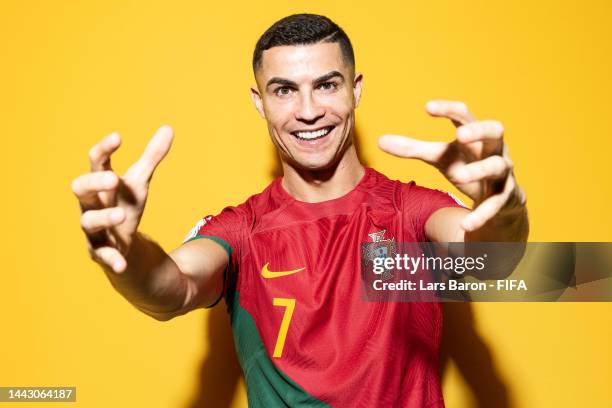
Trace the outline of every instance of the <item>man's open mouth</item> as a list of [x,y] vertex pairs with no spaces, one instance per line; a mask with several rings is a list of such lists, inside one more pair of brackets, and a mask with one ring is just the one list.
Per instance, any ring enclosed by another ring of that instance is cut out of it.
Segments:
[[328,126],[323,128],[315,130],[305,131],[298,131],[290,132],[293,136],[300,140],[307,141],[311,141],[319,139],[324,137],[330,133],[334,128],[336,126]]

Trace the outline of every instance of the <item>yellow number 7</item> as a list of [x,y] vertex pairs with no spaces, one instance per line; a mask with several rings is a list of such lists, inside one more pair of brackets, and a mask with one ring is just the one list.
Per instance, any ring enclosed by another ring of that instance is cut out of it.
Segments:
[[281,298],[273,298],[273,306],[285,306],[285,311],[281,323],[276,343],[273,354],[273,358],[280,358],[282,354],[283,349],[285,342],[288,329],[292,316],[295,306],[295,299]]

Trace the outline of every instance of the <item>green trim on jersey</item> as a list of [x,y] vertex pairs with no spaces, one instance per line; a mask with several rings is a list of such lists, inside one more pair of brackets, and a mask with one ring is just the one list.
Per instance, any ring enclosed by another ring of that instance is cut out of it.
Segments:
[[213,240],[224,248],[228,255],[228,264],[231,260],[231,255],[233,251],[233,250],[229,243],[223,239],[215,236],[196,234],[195,236],[189,239],[184,242],[185,243],[198,239],[202,239],[203,238]]
[[232,299],[228,293],[227,301],[230,314],[235,347],[245,378],[249,408],[304,407],[330,407],[328,404],[311,396],[277,367],[271,360],[261,338],[253,318],[248,311],[240,306],[239,300],[240,296],[238,291],[234,291]]
[[[231,318],[232,329],[236,352],[245,377],[249,408],[306,407],[330,407],[329,405],[311,396],[296,383],[274,365],[266,350],[253,318],[248,311],[240,306],[240,292],[227,288],[226,300]],[[231,262],[231,257],[233,250],[229,243],[221,238],[214,236],[198,234],[185,242],[203,238],[213,240],[224,248],[228,256],[228,264],[225,272],[224,281],[226,281]],[[215,306],[218,300],[209,307]]]

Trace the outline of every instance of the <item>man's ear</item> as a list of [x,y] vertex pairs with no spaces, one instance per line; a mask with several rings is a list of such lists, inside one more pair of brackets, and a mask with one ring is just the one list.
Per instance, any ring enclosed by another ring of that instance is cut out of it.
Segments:
[[263,102],[260,94],[257,88],[257,87],[254,86],[250,88],[251,93],[251,97],[255,106],[261,117],[265,119],[266,118],[265,113],[263,106]]
[[353,88],[355,107],[356,108],[358,107],[361,96],[363,85],[363,76],[360,72],[356,72],[353,84]]

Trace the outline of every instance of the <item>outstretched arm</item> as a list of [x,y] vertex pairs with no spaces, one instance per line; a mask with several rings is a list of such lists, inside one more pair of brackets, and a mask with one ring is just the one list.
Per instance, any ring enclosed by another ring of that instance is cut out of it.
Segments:
[[169,151],[173,137],[172,128],[163,125],[153,136],[140,159],[133,164],[123,176],[118,176],[111,168],[111,155],[118,149],[121,142],[119,134],[113,133],[92,148],[90,154],[91,171],[75,179],[72,184],[72,189],[79,201],[81,209],[81,226],[87,238],[88,249],[92,259],[101,266],[113,286],[129,301],[140,310],[160,320],[166,320],[198,307],[210,305],[221,294],[223,282],[223,271],[227,265],[228,260],[224,249],[213,241],[199,240],[187,243],[169,254],[164,251],[158,244],[137,230],[146,204],[150,181],[156,168]]

